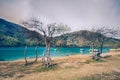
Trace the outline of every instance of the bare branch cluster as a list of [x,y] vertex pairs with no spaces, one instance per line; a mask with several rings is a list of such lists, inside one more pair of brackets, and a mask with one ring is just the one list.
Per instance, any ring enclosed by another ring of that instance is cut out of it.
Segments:
[[[94,44],[96,43],[100,45],[98,47],[100,48],[100,52],[98,56],[97,54],[97,57],[100,56],[101,52],[102,53],[103,46],[105,41],[107,41],[112,38],[115,38],[118,34],[118,30],[117,29],[113,27],[108,27],[110,28],[106,27],[102,27],[98,28],[95,29],[94,27],[92,30],[92,32],[96,33],[95,34],[91,36],[93,37],[90,37],[90,42],[91,40],[92,45],[91,45],[93,50],[92,51],[94,50]],[[94,57],[94,56],[93,55],[93,57]]]
[[[49,67],[51,64],[50,50],[50,46],[51,44],[52,38],[54,35],[63,34],[71,29],[66,25],[62,24],[53,23],[46,25],[45,25],[38,19],[34,17],[30,17],[28,20],[23,22],[23,25],[28,28],[31,28],[37,31],[43,35],[44,37],[44,41],[46,46],[46,50],[45,51],[47,52],[43,53],[43,55],[42,60],[43,64],[45,67]],[[26,61],[26,58],[25,59]]]
[[63,24],[64,23],[56,24],[58,23],[53,23],[46,25],[42,24],[44,23],[42,22],[38,19],[34,17],[30,17],[27,21],[25,21],[22,23],[25,27],[30,28],[37,31],[45,36],[49,37],[53,37],[54,35],[65,34],[63,33],[67,32],[71,30],[69,26],[68,28],[68,26]]

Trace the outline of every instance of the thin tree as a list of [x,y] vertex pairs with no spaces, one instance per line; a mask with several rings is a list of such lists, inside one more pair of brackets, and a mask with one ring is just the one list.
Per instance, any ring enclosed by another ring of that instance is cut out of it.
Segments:
[[[99,59],[101,54],[103,50],[104,42],[108,40],[116,34],[115,30],[111,28],[102,27],[98,28],[94,28],[96,27],[92,28],[91,32],[93,33],[91,34],[87,37],[91,44],[91,49],[92,47],[91,51],[92,49],[92,55],[93,53],[92,57],[93,59],[98,60]],[[97,54],[94,54],[94,46],[97,45],[95,46],[99,48],[100,46],[100,50],[101,51],[97,52]]]
[[37,46],[35,48],[35,53],[36,57],[35,55],[35,61],[33,62],[37,62],[38,57]]
[[112,27],[113,28],[108,27],[110,28],[106,27],[101,27],[97,29],[96,28],[96,33],[97,33],[101,34],[97,37],[98,42],[100,46],[99,45],[100,49],[100,54],[97,55],[100,56],[100,55],[103,51],[104,42],[109,40],[110,39],[115,37],[117,33],[117,30],[116,29]]
[[116,33],[116,32],[117,31],[112,28],[111,28],[101,27],[103,28],[99,28],[96,32],[101,34],[102,35],[98,37],[98,40],[100,44],[100,51],[102,54],[103,50],[104,42],[107,41],[112,38],[115,37]]
[[53,40],[53,37],[60,34],[64,34],[66,32],[70,30],[70,29],[67,25],[54,23],[46,25],[45,25],[38,19],[34,17],[30,17],[27,21],[23,22],[23,25],[28,28],[30,28],[37,31],[41,34],[43,35],[43,39],[46,47],[44,48],[46,49],[45,53],[43,53],[42,61],[44,66],[46,67],[50,67],[51,63],[50,49],[52,40]]
[[86,39],[90,41],[89,45],[90,43],[90,48],[92,49],[90,49],[92,56],[91,55],[92,59],[98,60],[100,58],[96,55],[98,54],[95,54],[95,47],[97,47],[97,43],[96,45],[97,39],[100,34],[99,34],[95,32],[94,28],[93,27],[92,31],[88,32],[86,38]]
[[25,65],[28,65],[28,62],[26,56],[26,52],[27,46],[26,44],[24,51],[24,53]]
[[91,43],[91,45],[90,43],[92,53],[94,56],[94,51],[95,43],[97,38],[97,34],[93,32],[91,35],[90,37],[89,35],[89,39]]
[[26,54],[27,46],[26,44],[24,51],[24,53],[25,65],[29,65],[34,63],[37,62],[38,56],[37,49],[37,45],[35,48],[35,60],[31,62],[28,62]]
[[94,28],[93,27],[91,31],[87,33],[87,35],[86,39],[90,41],[90,46],[92,54],[93,56],[94,54],[94,48],[96,44],[97,38],[97,37],[100,35],[96,33]]

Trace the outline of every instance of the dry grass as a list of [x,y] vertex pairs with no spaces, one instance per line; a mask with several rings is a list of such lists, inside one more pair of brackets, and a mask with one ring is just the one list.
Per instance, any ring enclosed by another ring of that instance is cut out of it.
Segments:
[[59,58],[53,58],[52,61],[54,65],[51,67],[50,68],[46,68],[42,67],[41,60],[38,60],[38,62],[34,64],[28,66],[24,66],[24,62],[23,60],[11,62],[0,62],[0,80],[102,80],[119,80],[120,78],[120,61],[119,63],[120,57],[120,52],[112,52],[108,54],[111,56],[107,56],[109,55],[107,54],[103,55],[102,59],[97,61],[92,60],[90,56],[88,55],[75,55]]
[[111,49],[110,52],[120,52],[120,48],[116,49]]

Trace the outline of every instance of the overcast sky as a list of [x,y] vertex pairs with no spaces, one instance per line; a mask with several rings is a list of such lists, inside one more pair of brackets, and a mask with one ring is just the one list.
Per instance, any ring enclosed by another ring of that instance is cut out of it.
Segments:
[[0,0],[0,17],[8,20],[13,22],[20,23],[20,21],[27,18],[32,15],[35,16],[39,17],[41,20],[42,21],[47,24],[48,23],[54,22],[63,23],[75,28],[71,28],[74,30],[89,29],[91,28],[89,27],[96,26],[120,26],[120,0]]

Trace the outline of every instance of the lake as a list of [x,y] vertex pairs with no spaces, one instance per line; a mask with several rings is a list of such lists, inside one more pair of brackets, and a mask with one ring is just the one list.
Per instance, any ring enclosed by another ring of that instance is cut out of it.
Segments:
[[[24,47],[0,47],[0,61],[9,61],[21,59],[24,59]],[[54,57],[58,57],[71,55],[78,54],[90,54],[90,48],[88,47],[83,47],[85,48],[81,47],[80,48],[76,47],[69,47],[71,48],[66,47],[63,47],[59,48],[51,48],[51,56]],[[27,57],[28,58],[34,58],[35,56],[35,47],[28,47],[26,51]],[[38,56],[41,57],[42,57],[42,56],[45,51],[45,47],[39,47],[37,48],[38,54]],[[103,48],[103,53],[109,52],[109,49],[111,48]]]

